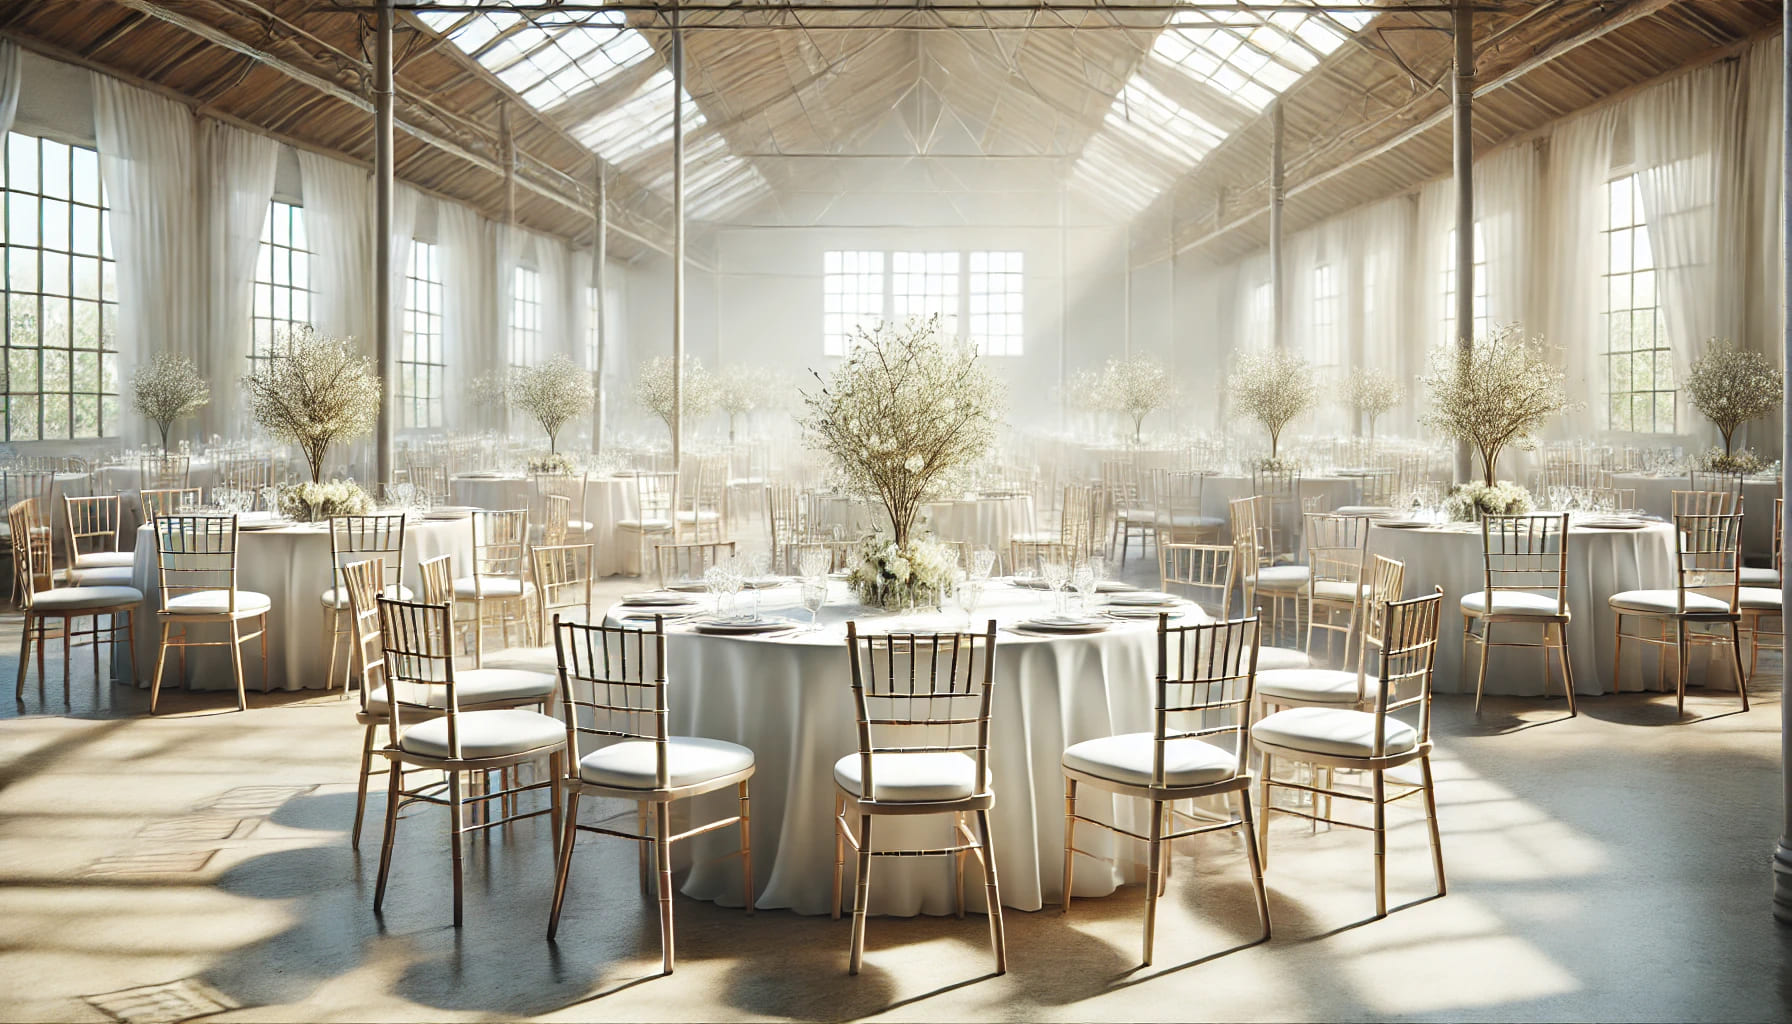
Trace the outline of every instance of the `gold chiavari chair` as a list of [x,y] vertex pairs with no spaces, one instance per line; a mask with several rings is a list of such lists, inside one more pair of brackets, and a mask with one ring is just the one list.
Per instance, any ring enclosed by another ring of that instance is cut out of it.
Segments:
[[450,603],[454,600],[452,559],[452,555],[442,555],[423,561],[419,567],[419,576],[421,584],[421,600],[427,604],[437,604]]
[[1220,619],[1229,617],[1232,590],[1236,582],[1235,548],[1229,545],[1211,544],[1162,544],[1159,548],[1160,590],[1173,593],[1172,587],[1186,588],[1205,596],[1207,600],[1196,597],[1197,604],[1211,613],[1216,609]]
[[407,480],[421,492],[427,496],[432,504],[445,504],[450,501],[451,493],[448,469],[444,464],[412,462],[407,471]]
[[177,455],[164,455],[141,458],[139,462],[140,478],[139,490],[164,490],[183,489],[190,486],[190,457]]
[[[43,565],[48,566],[51,561],[49,520],[51,509],[51,496],[55,483],[53,471],[33,469],[10,469],[0,473],[0,502],[9,509],[19,502],[29,502],[34,508],[33,523],[41,534],[32,536]],[[10,550],[15,540],[8,523],[4,540],[6,549]],[[12,577],[15,599],[20,593],[17,588],[19,578],[16,563]]]
[[[186,647],[228,646],[231,655],[239,712],[247,707],[240,645],[254,639],[260,641],[264,693],[267,686],[267,634],[270,600],[265,594],[239,589],[237,562],[238,521],[235,515],[164,515],[154,521],[152,532],[156,539],[162,632],[150,698],[150,713],[155,713],[169,649],[180,651],[182,679],[186,679]],[[194,641],[188,636],[192,626],[225,625],[230,639],[221,641]],[[250,623],[251,632],[242,632],[244,623]]]
[[[1094,488],[1087,485],[1072,484],[1064,486],[1058,509],[1056,530],[1022,532],[1011,537],[1011,548],[1018,543],[1028,554],[1040,550],[1040,545],[1059,545],[1065,553],[1065,559],[1072,562],[1085,560],[1092,554],[1096,520],[1102,513],[1102,500]],[[1036,559],[1022,563],[1011,560],[1007,568],[1011,574],[1023,564],[1031,565]]]
[[547,494],[542,496],[541,501],[543,516],[541,542],[543,546],[556,547],[566,544],[569,538],[572,503],[568,497],[558,494]]
[[[1549,652],[1555,649],[1561,661],[1564,691],[1570,715],[1577,715],[1572,666],[1565,634],[1572,615],[1567,599],[1568,513],[1544,515],[1483,516],[1482,523],[1484,562],[1484,588],[1480,591],[1463,595],[1460,602],[1463,623],[1462,676],[1466,676],[1469,644],[1479,646],[1475,709],[1480,706],[1487,670],[1488,649],[1492,647],[1541,648],[1544,660],[1543,688],[1546,696],[1549,679]],[[1542,629],[1538,643],[1491,640],[1494,624],[1521,624]]]
[[[835,868],[832,915],[839,919],[845,848],[850,844],[857,856],[849,973],[858,974],[863,956],[871,867],[875,857],[947,856],[953,859],[961,915],[965,855],[975,856],[984,872],[988,916],[997,975],[1007,971],[1000,893],[989,816],[995,797],[988,756],[997,626],[991,619],[983,633],[889,634],[859,636],[857,622],[848,621],[846,641],[857,724],[858,750],[835,762]],[[918,850],[872,849],[872,822],[879,815],[950,815],[954,840],[949,846]],[[966,816],[975,816],[976,833],[967,828]],[[848,818],[857,818],[856,832]]]
[[271,457],[251,455],[234,455],[221,458],[218,463],[217,474],[217,486],[258,493],[273,484],[273,465]]
[[1124,564],[1131,539],[1136,535],[1142,552],[1146,541],[1156,532],[1156,510],[1150,506],[1143,494],[1136,467],[1131,458],[1103,459],[1102,482],[1105,501],[1104,513],[1111,525],[1108,551],[1118,544],[1120,564]]
[[[1616,617],[1613,668],[1614,687],[1618,686],[1623,641],[1628,640],[1672,650],[1677,658],[1677,711],[1683,714],[1691,647],[1696,644],[1715,647],[1730,646],[1742,710],[1748,711],[1749,701],[1740,650],[1739,564],[1742,512],[1724,514],[1676,515],[1676,587],[1627,591],[1612,595],[1608,602]],[[1657,622],[1661,632],[1656,638],[1623,632],[1625,618]],[[1697,632],[1696,626],[1723,627],[1728,625],[1730,634]]]
[[67,579],[73,585],[130,585],[135,552],[118,550],[121,521],[121,500],[116,494],[95,496],[65,497],[64,502]]
[[1154,470],[1151,476],[1152,482],[1151,491],[1155,503],[1154,524],[1156,528],[1155,544],[1211,544],[1217,542],[1226,521],[1202,514],[1205,476],[1194,472]]
[[666,541],[676,543],[679,539],[674,518],[678,474],[671,472],[643,472],[635,476],[637,500],[636,517],[620,519],[617,523],[617,532],[625,544],[633,537],[637,552],[636,576],[646,576],[650,563],[650,544]]
[[[672,973],[675,959],[672,880],[672,846],[685,838],[738,825],[742,866],[745,908],[750,916],[756,903],[750,839],[750,781],[756,767],[754,753],[744,746],[715,739],[669,735],[664,624],[656,615],[653,631],[560,621],[556,615],[553,626],[570,769],[560,781],[567,801],[547,936],[555,938],[563,910],[577,832],[583,831],[626,839],[640,844],[644,876],[648,844],[655,856],[663,973]],[[739,812],[674,835],[671,828],[673,802],[733,787]],[[641,830],[635,833],[578,822],[578,809],[583,796],[634,801]]]
[[1724,492],[1734,496],[1739,506],[1743,491],[1744,474],[1737,472],[1691,470],[1689,474],[1689,489],[1693,491]]
[[[471,693],[464,693],[454,661],[452,606],[394,601],[380,596],[377,601],[384,668],[388,743],[378,752],[391,762],[384,830],[374,905],[380,911],[388,882],[400,807],[421,802],[448,807],[452,873],[453,925],[462,925],[462,835],[547,813],[557,860],[560,813],[559,787],[566,736],[559,718],[520,707],[476,707]],[[546,757],[550,762],[547,780],[505,786],[466,797],[463,776],[482,779]],[[523,794],[545,788],[550,795],[549,809],[491,815],[492,801],[513,808]],[[439,783],[405,790],[406,768],[446,774],[447,799],[439,795]],[[466,824],[463,812],[471,805],[479,820]]]
[[765,491],[767,525],[772,564],[775,571],[792,572],[791,546],[803,539],[798,487],[787,483],[773,483]]
[[1772,526],[1771,566],[1762,567],[1744,566],[1741,570],[1741,585],[1745,587],[1765,588],[1778,588],[1781,583],[1781,574],[1783,531],[1783,498],[1775,498]]
[[[102,634],[115,643],[121,633],[126,637],[132,660],[132,680],[136,678],[134,635],[135,614],[144,597],[139,590],[126,586],[102,585],[80,585],[52,588],[48,533],[40,528],[37,506],[27,499],[9,506],[7,519],[13,537],[44,536],[42,543],[25,543],[13,549],[14,571],[23,617],[16,697],[22,700],[34,633],[37,647],[37,674],[40,688],[44,680],[46,643],[52,639],[62,639],[65,701],[69,700],[71,649],[78,637],[89,637],[96,681],[99,674],[99,648]],[[74,624],[79,618],[91,619],[90,628],[78,631]],[[57,633],[50,633],[47,624],[53,619],[61,622]],[[101,629],[100,618],[108,620],[105,628]]]
[[[1430,756],[1431,694],[1442,597],[1441,587],[1430,594],[1386,605],[1383,615],[1372,710],[1330,707],[1295,707],[1265,716],[1251,727],[1251,740],[1261,755],[1259,845],[1265,867],[1269,858],[1269,820],[1276,813],[1372,832],[1374,839],[1374,871],[1377,918],[1386,917],[1386,804],[1420,793],[1424,803],[1437,892],[1441,897],[1446,888]],[[1333,798],[1372,805],[1371,825],[1330,816]],[[1272,804],[1272,791],[1277,788],[1307,793],[1315,798],[1310,810]],[[1335,786],[1337,769],[1370,775],[1370,795]],[[1275,775],[1276,765],[1286,762],[1312,767],[1311,784]],[[1417,783],[1389,771],[1416,761],[1421,768]],[[1406,789],[1389,799],[1385,790],[1389,781]],[[1417,715],[1416,725],[1395,716],[1410,709]]]
[[1008,566],[1013,574],[1031,573],[1038,574],[1043,563],[1050,562],[1061,562],[1067,565],[1077,564],[1079,549],[1072,545],[1056,541],[1029,541],[1015,540],[1010,543]]
[[534,499],[531,505],[531,517],[542,516],[544,532],[553,522],[553,514],[549,508],[552,498],[558,497],[564,500],[564,524],[561,539],[553,541],[544,539],[542,543],[552,546],[588,540],[593,526],[586,518],[589,482],[589,473],[538,473],[530,477]]
[[595,554],[595,544],[585,543],[556,546],[535,546],[531,551],[533,578],[538,596],[539,636],[548,636],[549,620],[563,613],[582,609],[582,616],[578,621],[592,621],[594,614],[594,580],[592,567]]
[[1256,678],[1257,701],[1264,710],[1294,707],[1349,707],[1365,710],[1374,700],[1375,679],[1367,675],[1369,665],[1367,647],[1380,647],[1384,616],[1388,603],[1402,600],[1405,564],[1376,554],[1372,564],[1361,637],[1354,668],[1336,669],[1316,667],[1262,668],[1262,648],[1259,653],[1260,668]]
[[690,493],[680,493],[676,519],[679,532],[695,541],[722,542],[726,492],[726,456],[696,456],[691,461]]
[[786,560],[781,567],[774,567],[787,575],[795,575],[799,572],[805,552],[816,551],[826,555],[827,572],[840,572],[847,568],[852,549],[857,545],[855,541],[807,541],[791,543],[784,548]]
[[473,563],[470,575],[456,578],[453,587],[456,604],[471,604],[476,668],[482,668],[488,605],[492,610],[502,631],[503,645],[509,647],[511,623],[521,623],[526,642],[529,629],[527,603],[535,596],[535,587],[524,576],[526,547],[529,534],[527,509],[510,510],[477,510],[470,515]]
[[[1330,659],[1333,635],[1342,634],[1344,662],[1348,663],[1370,585],[1367,578],[1369,521],[1365,516],[1328,513],[1306,513],[1303,534],[1306,543],[1309,578],[1306,589],[1307,613],[1306,649],[1312,653],[1314,630],[1326,633],[1326,657]],[[1336,620],[1341,613],[1346,620],[1341,627]]]
[[1252,495],[1262,499],[1268,504],[1258,510],[1258,521],[1271,565],[1291,560],[1299,547],[1299,537],[1295,534],[1303,509],[1301,499],[1301,474],[1299,470],[1280,470],[1252,468]]
[[1246,608],[1262,610],[1261,597],[1268,600],[1268,624],[1273,636],[1279,636],[1284,616],[1292,608],[1296,641],[1304,634],[1300,627],[1301,601],[1310,579],[1310,568],[1303,564],[1275,564],[1270,543],[1273,532],[1270,526],[1270,513],[1273,507],[1266,495],[1231,500],[1229,507],[1236,563],[1241,579]]
[[1694,490],[1688,491],[1676,490],[1672,492],[1671,514],[1675,516],[1688,515],[1722,515],[1742,512],[1742,499],[1739,491],[1720,490]]
[[[1147,844],[1148,858],[1142,964],[1152,963],[1157,903],[1168,874],[1165,863],[1175,840],[1223,829],[1239,829],[1245,844],[1262,929],[1260,941],[1270,938],[1270,922],[1249,792],[1253,779],[1248,769],[1250,712],[1259,636],[1255,617],[1203,625],[1171,627],[1167,613],[1159,617],[1152,731],[1116,735],[1075,743],[1062,753],[1066,810],[1061,911],[1069,912],[1074,880],[1074,853],[1095,856],[1074,846],[1077,824],[1092,825]],[[1078,785],[1149,802],[1149,835],[1143,835],[1077,812]],[[1192,819],[1194,825],[1178,832],[1173,807],[1178,800],[1236,797],[1240,816],[1215,822]]]
[[183,509],[193,509],[202,503],[202,489],[195,487],[141,490],[140,495],[144,520],[151,523],[162,516],[180,514]]
[[708,569],[736,556],[736,541],[720,542],[660,544],[654,546],[654,553],[656,585],[662,589],[672,583],[697,581],[702,579]]
[[[1781,586],[1783,498],[1775,498],[1772,553],[1773,561],[1771,568],[1752,569],[1743,566],[1739,594],[1742,634],[1749,638],[1751,655],[1748,674],[1751,679],[1757,669],[1759,652],[1763,647],[1784,652],[1784,623]],[[1781,627],[1776,631],[1763,629],[1761,623],[1767,619],[1778,619]],[[1762,637],[1773,637],[1773,643],[1762,644]]]
[[[406,517],[401,513],[332,517],[329,522],[331,546],[331,585],[320,594],[321,603],[330,615],[330,664],[325,690],[335,688],[337,656],[345,635],[353,637],[353,620],[345,629],[343,617],[351,611],[341,569],[348,563],[376,555],[380,558],[384,574],[380,589],[381,595],[402,600],[413,600],[413,594],[401,582],[404,562]],[[344,695],[353,670],[353,663],[351,658],[344,660]],[[368,611],[373,611],[369,600]]]

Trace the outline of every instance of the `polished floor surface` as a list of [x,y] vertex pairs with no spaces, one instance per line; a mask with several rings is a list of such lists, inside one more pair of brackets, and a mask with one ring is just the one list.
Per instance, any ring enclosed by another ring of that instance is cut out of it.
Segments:
[[[863,974],[847,977],[848,923],[767,910],[755,915],[679,898],[678,972],[661,978],[653,904],[636,887],[634,850],[619,841],[582,840],[559,942],[544,940],[552,861],[543,820],[470,844],[465,928],[450,927],[444,811],[409,812],[384,916],[371,911],[377,832],[354,854],[347,843],[359,736],[349,702],[316,693],[257,695],[240,715],[224,693],[175,693],[152,720],[142,692],[98,682],[81,657],[64,698],[60,667],[0,710],[0,1018],[8,1020],[472,1020],[529,1017],[563,1020],[882,1019],[1227,1020],[1477,1019],[1782,1020],[1792,1018],[1792,934],[1770,918],[1770,856],[1781,822],[1779,660],[1763,658],[1751,713],[1739,714],[1734,694],[1696,692],[1683,719],[1664,696],[1586,697],[1572,720],[1559,700],[1491,699],[1478,718],[1464,697],[1437,700],[1439,799],[1450,894],[1436,899],[1416,804],[1390,811],[1390,917],[1374,922],[1369,835],[1276,819],[1268,881],[1276,937],[1259,946],[1241,846],[1231,837],[1205,837],[1179,844],[1153,966],[1138,968],[1142,893],[1135,885],[1072,910],[1007,914],[1010,973],[994,977],[982,919],[873,919]],[[17,616],[0,616],[0,646],[16,651]],[[17,661],[5,656],[0,673],[10,687]]]

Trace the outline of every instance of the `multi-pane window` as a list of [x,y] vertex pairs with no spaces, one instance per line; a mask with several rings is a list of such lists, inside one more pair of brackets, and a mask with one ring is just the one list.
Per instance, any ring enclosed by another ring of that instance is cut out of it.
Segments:
[[969,253],[969,294],[970,336],[980,352],[987,355],[1017,356],[1023,353],[1022,314],[1024,293],[1023,254],[1015,251],[974,252]]
[[437,245],[412,240],[405,286],[400,352],[398,364],[398,424],[400,428],[433,428],[444,425],[443,394],[445,367],[442,324],[443,288]]
[[860,328],[869,329],[884,317],[885,294],[884,253],[880,251],[831,251],[824,254],[823,291],[823,339],[824,355],[844,356],[855,333]]
[[[1477,221],[1474,226],[1473,249],[1473,311],[1472,334],[1478,338],[1484,336],[1488,327],[1488,282],[1484,238],[1481,224]],[[1452,228],[1447,236],[1444,265],[1444,307],[1442,339],[1444,343],[1454,345],[1456,338],[1456,231]]]
[[1611,180],[1606,187],[1605,355],[1608,399],[1608,427],[1612,430],[1669,433],[1676,430],[1676,390],[1665,322],[1656,291],[1656,272],[1640,190],[1635,174]]
[[251,370],[257,369],[272,353],[278,335],[296,326],[309,324],[311,317],[310,258],[303,207],[272,199],[263,225],[254,271],[252,326]]
[[117,431],[116,286],[106,205],[95,150],[12,132],[7,136],[4,167],[6,307],[4,390],[6,440],[100,437]]
[[942,331],[948,335],[957,335],[960,291],[959,268],[959,252],[893,252],[891,256],[891,312],[895,318],[939,316]]
[[1347,362],[1342,325],[1342,301],[1337,271],[1329,263],[1315,267],[1313,273],[1312,348],[1311,357],[1314,364],[1323,369],[1341,370]]
[[1268,350],[1272,342],[1273,315],[1272,288],[1269,282],[1254,285],[1249,295],[1243,332],[1246,350]]
[[540,354],[541,325],[540,275],[537,271],[522,267],[514,267],[509,330],[509,363],[512,370],[535,365]]

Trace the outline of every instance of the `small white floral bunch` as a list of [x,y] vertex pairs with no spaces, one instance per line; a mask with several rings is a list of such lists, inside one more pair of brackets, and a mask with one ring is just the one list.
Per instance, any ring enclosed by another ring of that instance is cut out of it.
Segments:
[[559,474],[570,475],[578,472],[577,465],[573,458],[565,453],[551,452],[546,454],[531,455],[527,460],[527,471],[531,474]]
[[557,355],[538,365],[520,368],[513,372],[509,385],[512,406],[524,412],[540,426],[548,436],[551,452],[557,451],[557,437],[566,424],[592,412],[595,394],[591,374],[563,355]]
[[1761,353],[1740,350],[1728,340],[1713,338],[1692,362],[1685,387],[1694,407],[1717,427],[1724,441],[1724,454],[1731,451],[1735,431],[1748,421],[1765,416],[1779,405],[1784,381],[1783,373]]
[[1487,515],[1520,515],[1533,511],[1532,497],[1528,490],[1510,481],[1503,480],[1493,484],[1477,481],[1454,486],[1445,500],[1443,509],[1450,520],[1458,522],[1475,522]]
[[1729,452],[1717,446],[1713,446],[1695,457],[1694,464],[1701,472],[1751,474],[1761,472],[1767,465],[1752,448],[1744,448]]
[[862,540],[852,560],[848,581],[861,602],[869,606],[895,608],[918,604],[937,604],[939,596],[950,583],[957,567],[957,557],[953,549],[936,541],[920,537],[911,538],[905,545],[899,545],[886,535],[872,535]]
[[375,507],[373,499],[353,480],[332,480],[325,482],[305,482],[281,488],[279,492],[279,513],[286,518],[300,522],[321,522],[335,516],[372,514]]

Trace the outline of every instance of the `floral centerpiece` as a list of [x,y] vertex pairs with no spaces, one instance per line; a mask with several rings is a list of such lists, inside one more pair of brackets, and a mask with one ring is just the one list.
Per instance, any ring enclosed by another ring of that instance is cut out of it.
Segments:
[[887,607],[903,602],[916,565],[930,566],[933,560],[912,533],[923,504],[963,489],[973,466],[989,452],[994,440],[1002,399],[1000,386],[979,360],[973,345],[941,336],[937,317],[857,330],[845,359],[825,379],[817,372],[818,391],[802,395],[808,411],[802,423],[808,445],[832,457],[839,485],[845,492],[882,503],[894,534],[877,547],[893,549],[887,561],[906,559],[908,572],[891,574],[890,586],[859,586],[861,600]]
[[1265,427],[1271,439],[1270,457],[1258,468],[1268,468],[1278,461],[1279,436],[1288,424],[1315,403],[1317,391],[1311,368],[1305,359],[1291,352],[1274,348],[1244,354],[1238,361],[1228,380],[1228,391],[1239,409]]
[[192,361],[163,351],[136,373],[133,380],[133,403],[135,410],[155,424],[159,430],[163,454],[167,454],[169,432],[174,422],[192,415],[211,402],[209,384]]
[[570,475],[578,473],[577,463],[566,453],[551,452],[546,454],[530,455],[526,461],[527,472],[531,474],[547,474]]
[[1390,372],[1358,366],[1352,370],[1346,382],[1346,400],[1349,408],[1361,419],[1366,419],[1369,439],[1374,440],[1376,422],[1379,417],[1397,406],[1404,399],[1405,391],[1398,378]]
[[504,429],[508,418],[510,391],[510,384],[507,371],[502,369],[476,374],[467,381],[465,392],[474,421],[483,429]]
[[279,488],[278,511],[285,518],[300,522],[315,522],[326,521],[334,516],[371,514],[375,509],[374,500],[353,480],[332,480],[327,482],[306,482]]
[[1713,473],[1746,474],[1760,473],[1767,468],[1767,464],[1751,447],[1729,451],[1713,445],[1693,458],[1693,467],[1700,471]]
[[863,604],[891,608],[937,602],[940,594],[950,583],[957,566],[957,556],[951,547],[924,537],[913,537],[902,547],[884,535],[864,538],[855,553],[847,580]]
[[1141,355],[1108,362],[1093,383],[1093,398],[1099,408],[1129,417],[1134,425],[1133,442],[1138,443],[1141,437],[1143,419],[1152,412],[1168,405],[1176,395],[1168,372],[1157,360]]
[[551,453],[557,452],[557,436],[566,424],[590,412],[595,395],[590,373],[574,364],[565,355],[557,355],[540,364],[515,370],[508,385],[512,404],[533,419],[548,435]]
[[1532,511],[1532,497],[1528,490],[1509,481],[1501,481],[1494,484],[1473,481],[1455,486],[1444,500],[1444,512],[1451,521],[1464,522],[1475,522],[1488,515],[1520,515]]
[[738,417],[772,406],[776,401],[780,390],[778,377],[763,367],[738,367],[726,370],[718,387],[717,406],[728,416],[729,442],[735,441]]
[[1685,387],[1694,407],[1717,427],[1723,439],[1723,451],[1710,450],[1699,457],[1700,469],[1714,472],[1757,472],[1761,467],[1761,459],[1748,449],[1738,452],[1733,449],[1733,435],[1742,424],[1765,415],[1780,404],[1784,376],[1760,353],[1739,350],[1727,340],[1713,338],[1691,365]]
[[[1432,406],[1421,422],[1447,437],[1470,444],[1481,456],[1484,488],[1494,489],[1498,457],[1507,446],[1535,447],[1533,436],[1550,418],[1575,407],[1566,397],[1563,372],[1555,366],[1541,340],[1528,337],[1516,323],[1498,326],[1466,352],[1453,347],[1434,349],[1428,374],[1423,378]],[[1507,487],[1523,491],[1517,485],[1503,483]]]
[[276,339],[271,355],[241,381],[254,419],[273,439],[297,445],[306,457],[313,485],[320,481],[326,452],[333,443],[350,441],[371,434],[377,421],[382,383],[372,360],[355,352],[347,341],[317,335],[309,326],[297,326]]
[[[649,361],[636,383],[635,396],[640,405],[665,422],[670,430],[674,419],[674,365],[670,357],[660,356]],[[682,377],[679,389],[683,420],[688,421],[700,419],[715,410],[719,397],[719,389],[715,380],[698,360],[687,357],[684,362]]]

